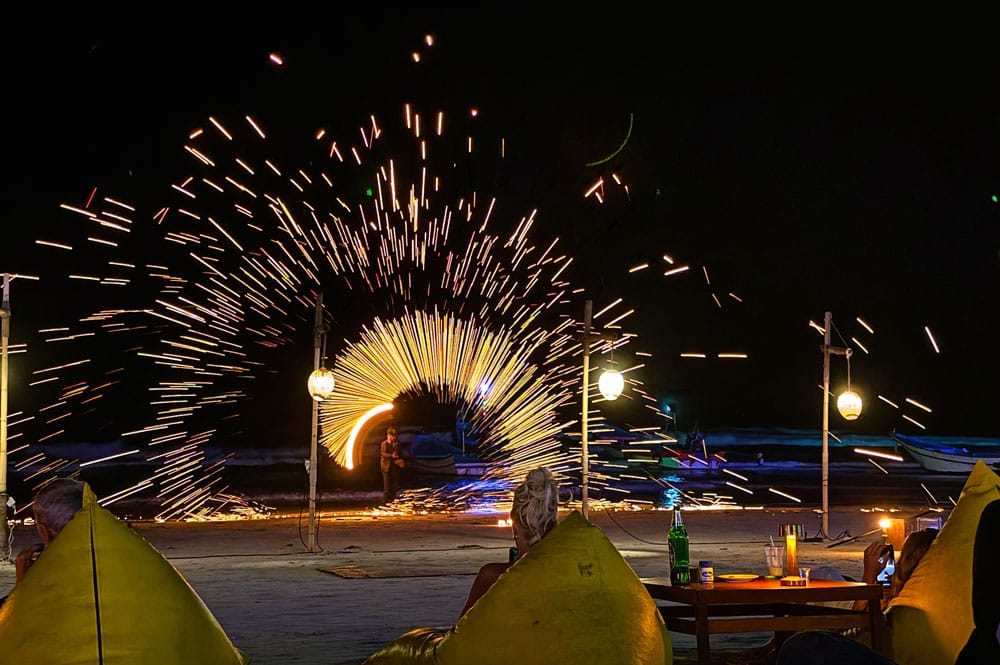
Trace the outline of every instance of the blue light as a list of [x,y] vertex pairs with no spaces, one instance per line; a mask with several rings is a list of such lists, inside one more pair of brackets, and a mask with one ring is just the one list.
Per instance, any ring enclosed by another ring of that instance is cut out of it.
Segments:
[[681,505],[681,495],[678,489],[672,488],[668,488],[661,491],[659,499],[659,505],[664,508],[670,509]]

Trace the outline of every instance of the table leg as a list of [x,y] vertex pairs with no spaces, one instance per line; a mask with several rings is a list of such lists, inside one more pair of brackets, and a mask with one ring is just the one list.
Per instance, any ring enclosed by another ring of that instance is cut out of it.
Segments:
[[711,665],[710,646],[708,616],[708,607],[703,603],[697,603],[695,607],[696,631],[696,636],[698,655],[698,661],[699,665]]
[[794,632],[786,631],[774,631],[774,644],[773,644],[776,654],[780,650],[785,641],[794,634]]
[[877,601],[869,601],[869,608],[871,639],[872,649],[881,655],[886,656],[886,641],[885,618],[881,610],[881,603]]

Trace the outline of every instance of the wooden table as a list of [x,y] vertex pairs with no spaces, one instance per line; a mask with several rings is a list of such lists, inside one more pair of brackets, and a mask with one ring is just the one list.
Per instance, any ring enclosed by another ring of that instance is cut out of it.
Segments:
[[[669,630],[696,636],[699,665],[710,665],[709,635],[713,634],[748,632],[774,632],[779,643],[793,632],[813,629],[838,631],[850,628],[867,628],[871,630],[873,649],[884,655],[884,618],[881,610],[882,586],[840,581],[812,580],[804,587],[781,586],[779,581],[762,579],[740,583],[718,582],[707,584],[698,583],[670,586],[668,578],[642,578],[643,582],[652,597],[669,604],[657,604]],[[868,600],[868,610],[860,612],[806,603]]]

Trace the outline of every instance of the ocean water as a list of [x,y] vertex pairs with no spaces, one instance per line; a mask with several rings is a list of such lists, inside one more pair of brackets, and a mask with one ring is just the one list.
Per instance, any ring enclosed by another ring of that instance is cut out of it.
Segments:
[[[634,502],[640,506],[661,506],[667,494],[686,496],[701,501],[747,506],[786,507],[816,506],[821,502],[821,440],[819,431],[776,428],[731,428],[704,431],[707,453],[724,458],[726,462],[709,467],[697,465],[689,469],[667,469],[653,464],[633,465],[622,478],[593,482],[589,498],[603,502]],[[828,492],[831,505],[910,505],[948,508],[957,497],[966,478],[950,474],[930,474],[900,451],[901,460],[889,460],[854,452],[858,447],[892,454],[895,442],[887,435],[844,435],[834,432],[829,439]],[[235,498],[232,506],[264,507],[286,512],[305,509],[309,487],[304,461],[308,450],[278,447],[229,450],[210,445],[202,447],[207,463],[226,458],[213,489]],[[79,470],[81,478],[90,483],[100,497],[106,497],[155,474],[159,468],[146,451],[133,451],[119,442],[96,444],[55,444],[46,448],[49,459],[60,456],[82,461],[118,456]],[[382,502],[381,478],[376,465],[369,464],[349,473],[326,459],[320,459],[318,487],[321,509],[377,508]],[[457,494],[496,493],[497,487],[474,478],[406,469],[402,479],[403,498],[412,501],[429,491]],[[154,487],[115,503],[114,512],[148,517],[155,515],[159,500]],[[22,506],[27,504],[40,469],[29,466],[11,470],[11,492]],[[975,447],[1000,446],[1000,438],[973,438],[953,436],[927,436],[931,441]],[[590,450],[598,458],[592,466],[599,474],[608,471],[601,463],[618,464],[623,458],[609,459],[610,448],[596,443]],[[579,500],[578,489],[570,478],[564,499]],[[687,433],[678,433],[674,449],[682,449]]]
[[[821,431],[778,428],[729,428],[718,431],[709,430],[705,432],[707,442],[710,448],[769,446],[814,447],[821,447]],[[894,441],[888,434],[876,435],[853,434],[831,431],[828,441],[829,448],[851,448],[855,447],[878,448],[894,447]],[[968,437],[948,435],[926,435],[919,433],[909,433],[909,435],[949,445],[964,445],[970,447],[991,447],[1000,446],[1000,437]],[[687,433],[682,432],[676,435],[682,443]]]

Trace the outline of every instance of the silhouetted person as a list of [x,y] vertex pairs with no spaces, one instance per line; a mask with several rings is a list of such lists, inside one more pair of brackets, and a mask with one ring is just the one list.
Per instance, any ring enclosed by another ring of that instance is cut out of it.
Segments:
[[395,427],[388,427],[386,434],[386,438],[380,445],[380,467],[383,480],[384,502],[389,503],[396,499],[399,489],[400,470],[406,465],[402,457]]
[[[15,563],[15,584],[21,581],[27,571],[44,552],[45,548],[56,538],[58,534],[83,506],[83,483],[67,478],[57,478],[45,485],[34,497],[32,507],[36,530],[42,542],[26,547],[18,553]],[[6,596],[0,599],[0,606],[6,600]]]

